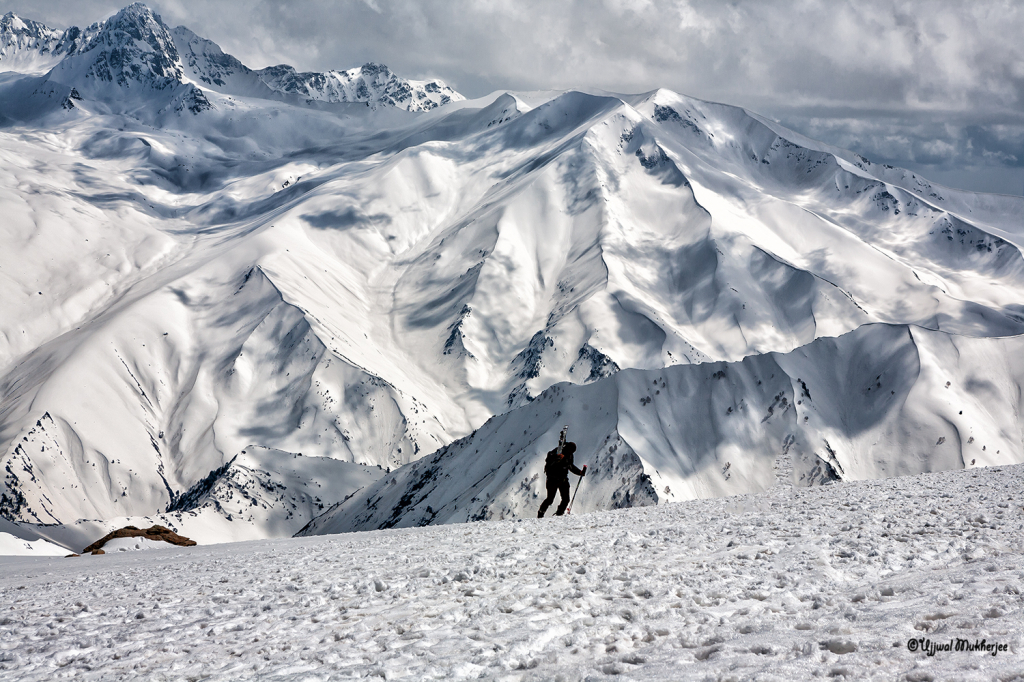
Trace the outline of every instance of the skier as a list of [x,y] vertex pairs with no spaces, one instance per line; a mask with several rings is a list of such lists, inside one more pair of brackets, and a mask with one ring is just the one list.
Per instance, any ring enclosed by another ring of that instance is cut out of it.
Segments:
[[581,470],[574,466],[573,457],[576,447],[575,442],[566,442],[559,453],[559,448],[554,449],[547,453],[545,465],[547,496],[539,508],[538,518],[543,518],[545,513],[553,501],[557,492],[561,495],[560,503],[555,513],[558,517],[563,515],[570,502],[568,475],[570,471],[582,478],[586,472],[586,466]]

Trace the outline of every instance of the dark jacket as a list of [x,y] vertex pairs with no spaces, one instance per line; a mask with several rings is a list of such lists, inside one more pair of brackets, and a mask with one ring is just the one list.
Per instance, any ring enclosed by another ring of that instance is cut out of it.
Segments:
[[547,453],[544,471],[549,480],[556,480],[567,479],[570,471],[579,477],[584,473],[573,464],[573,452],[567,449],[560,456],[555,448]]

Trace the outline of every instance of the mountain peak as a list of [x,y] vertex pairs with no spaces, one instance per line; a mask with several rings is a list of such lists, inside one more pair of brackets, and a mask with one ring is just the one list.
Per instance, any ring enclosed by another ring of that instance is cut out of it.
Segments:
[[27,73],[41,73],[52,67],[67,50],[68,41],[64,40],[67,32],[48,27],[41,23],[21,18],[13,12],[8,12],[0,18],[0,71],[12,70]]
[[71,85],[78,85],[69,81],[81,78],[128,87],[139,85],[162,89],[175,86],[183,81],[184,75],[173,39],[159,16],[142,3],[132,3],[105,21],[94,24],[83,32],[81,46],[54,70],[55,80]]
[[299,72],[289,65],[279,65],[256,72],[264,83],[273,90],[297,95],[311,101],[336,102],[364,102],[372,108],[391,107],[415,111],[427,111],[451,102],[466,99],[440,80],[418,81],[404,79],[392,72],[388,66],[368,61],[363,66],[343,71],[315,72]]
[[[9,11],[0,22],[0,69],[37,74],[48,73],[48,80],[67,89],[74,89],[84,100],[123,100],[125,90],[140,92],[146,90],[171,91],[183,85],[193,88],[191,81],[224,94],[270,99],[280,99],[330,103],[363,103],[372,108],[395,108],[423,112],[464,98],[440,80],[414,81],[401,78],[385,65],[373,62],[346,71],[300,72],[287,64],[254,71],[213,43],[182,26],[171,30],[157,13],[142,2],[131,3],[104,21],[97,22],[83,30],[74,26],[62,32],[21,18]],[[202,110],[211,106],[205,96],[192,95]]]
[[100,22],[105,30],[121,30],[133,35],[136,39],[145,40],[145,33],[156,33],[161,28],[166,29],[159,15],[152,11],[149,7],[142,3],[137,2],[124,7],[106,21]]
[[392,74],[391,70],[385,65],[372,62],[367,62],[360,67],[362,74],[366,77],[382,76],[386,78]]
[[11,35],[17,35],[38,36],[51,33],[60,33],[38,22],[23,19],[10,10],[0,18],[0,36]]

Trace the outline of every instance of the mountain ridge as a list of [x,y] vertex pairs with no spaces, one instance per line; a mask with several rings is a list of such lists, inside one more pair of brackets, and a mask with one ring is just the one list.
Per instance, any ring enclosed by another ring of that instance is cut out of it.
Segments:
[[36,21],[23,19],[13,12],[8,12],[0,18],[0,68],[37,74],[44,73],[54,66],[64,55],[74,50],[81,30],[75,27],[64,30],[52,29]]
[[[1024,337],[970,340],[904,325],[866,325],[835,339],[821,338],[790,353],[752,355],[738,362],[679,365],[661,370],[625,370],[593,385],[555,384],[529,405],[492,418],[473,434],[387,476],[331,507],[300,530],[298,536],[533,516],[542,499],[543,453],[554,445],[563,422],[570,425],[569,437],[578,443],[576,462],[589,465],[576,512],[761,491],[776,485],[815,485],[995,464],[1024,457],[1024,423],[1016,416],[1024,383]],[[921,458],[891,459],[888,449],[927,451]],[[984,402],[973,395],[980,383],[987,386]]]
[[[83,29],[72,27],[61,32],[34,21],[23,20],[11,11],[0,21],[0,67],[25,68],[26,72],[44,76],[44,80],[68,86],[87,99],[112,99],[102,84],[114,83],[121,89],[161,90],[186,88],[184,108],[196,115],[212,106],[202,90],[211,90],[229,95],[275,99],[285,98],[292,102],[363,103],[372,108],[391,107],[413,111],[427,111],[464,98],[441,81],[409,81],[394,74],[386,66],[369,63],[348,71],[300,72],[287,64],[255,71],[208,40],[181,26],[171,29],[148,7],[138,2],[125,7],[110,18]],[[74,100],[65,100],[64,107],[74,106]]]

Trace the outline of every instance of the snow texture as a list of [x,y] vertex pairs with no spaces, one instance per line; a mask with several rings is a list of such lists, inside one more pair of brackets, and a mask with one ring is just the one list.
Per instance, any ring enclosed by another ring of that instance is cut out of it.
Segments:
[[[780,485],[762,493],[539,520],[500,521],[203,547],[164,549],[70,559],[1,558],[0,602],[11,607],[0,615],[0,675],[9,680],[93,679],[322,680],[365,678],[424,680],[745,679],[1010,680],[1024,674],[1024,573],[1021,569],[1024,466],[1005,466],[801,488]],[[992,651],[925,651],[959,641],[1006,648]]]

